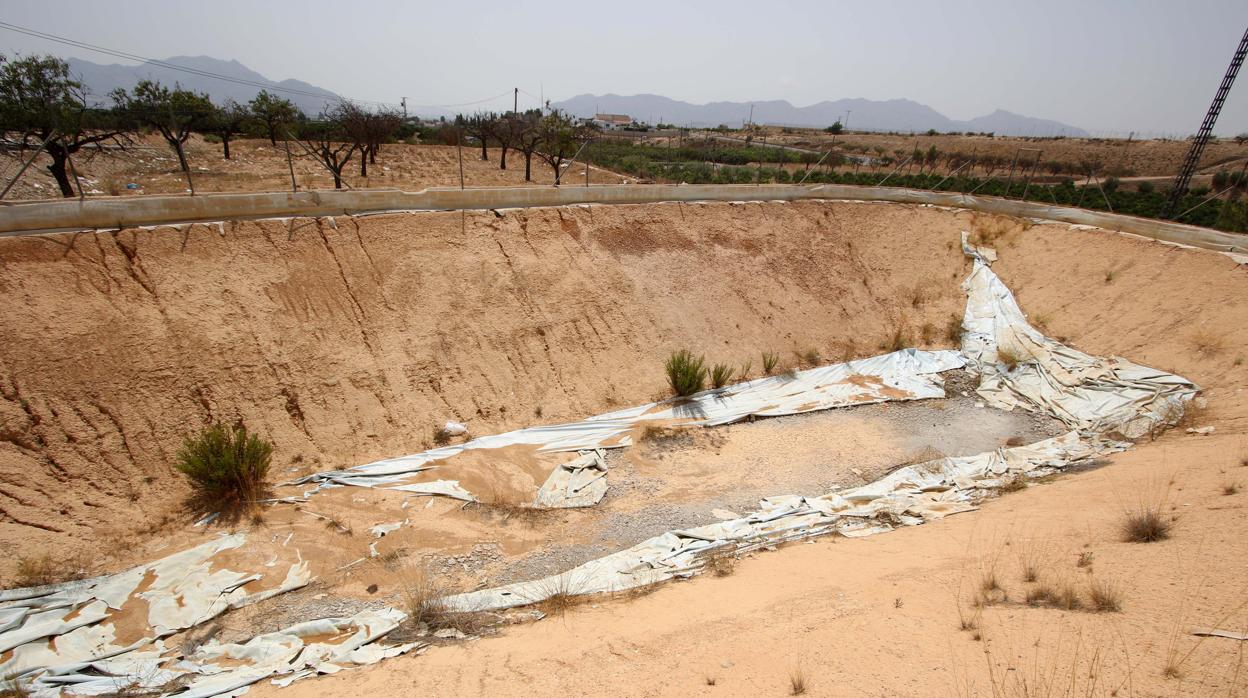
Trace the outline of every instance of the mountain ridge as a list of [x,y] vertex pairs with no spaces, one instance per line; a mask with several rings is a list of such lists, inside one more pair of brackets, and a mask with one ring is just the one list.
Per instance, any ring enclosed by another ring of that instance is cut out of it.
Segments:
[[589,117],[596,113],[621,113],[652,123],[662,122],[696,126],[735,125],[748,120],[753,106],[753,122],[784,126],[825,127],[848,116],[848,126],[860,130],[921,132],[933,129],[940,131],[991,131],[1000,135],[1031,136],[1065,135],[1070,136],[1088,136],[1083,129],[1057,121],[1026,116],[1000,109],[986,115],[967,120],[951,119],[928,106],[909,99],[872,100],[861,98],[826,100],[799,108],[786,100],[771,100],[751,102],[720,101],[696,104],[654,94],[620,95],[609,93],[600,96],[586,93],[551,104],[577,116]]

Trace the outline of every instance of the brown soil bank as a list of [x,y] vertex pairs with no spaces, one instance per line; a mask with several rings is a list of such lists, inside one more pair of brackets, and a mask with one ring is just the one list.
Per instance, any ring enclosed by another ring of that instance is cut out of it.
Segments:
[[211,419],[242,420],[276,440],[276,475],[346,466],[423,449],[437,423],[456,418],[481,434],[538,422],[562,422],[663,394],[662,359],[684,346],[713,359],[760,366],[759,351],[777,351],[790,363],[796,351],[816,350],[826,359],[877,353],[900,330],[907,345],[947,345],[944,328],[965,302],[955,283],[966,267],[955,241],[971,216],[913,206],[805,203],[577,207],[506,212],[399,214],[358,218],[271,220],[0,240],[0,495],[0,548],[6,559],[68,541],[95,546],[167,524],[185,492],[170,465],[183,436]]

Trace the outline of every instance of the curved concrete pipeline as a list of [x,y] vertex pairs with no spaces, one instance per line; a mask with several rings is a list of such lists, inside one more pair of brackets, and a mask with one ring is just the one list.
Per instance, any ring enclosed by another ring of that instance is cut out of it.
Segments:
[[30,235],[79,230],[108,229],[186,223],[305,216],[325,216],[396,211],[445,210],[480,210],[590,204],[628,204],[706,201],[758,201],[815,199],[873,201],[936,205],[1013,216],[1051,220],[1098,227],[1219,251],[1248,253],[1248,236],[1166,221],[1025,201],[903,188],[838,185],[635,185],[515,187],[462,189],[434,188],[414,192],[386,189],[313,191],[294,193],[239,193],[181,196],[118,197],[11,203],[0,206],[0,236]]

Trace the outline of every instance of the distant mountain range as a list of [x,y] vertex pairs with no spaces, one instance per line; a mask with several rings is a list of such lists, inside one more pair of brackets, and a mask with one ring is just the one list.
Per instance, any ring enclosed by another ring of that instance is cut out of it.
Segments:
[[278,91],[274,93],[291,101],[305,113],[311,116],[318,114],[326,104],[337,100],[338,96],[329,90],[295,79],[273,81],[234,60],[227,61],[205,56],[173,56],[161,62],[260,84],[264,87],[241,84],[166,68],[153,63],[145,63],[137,65],[99,64],[76,58],[68,59],[71,74],[82,81],[96,102],[107,102],[109,93],[116,88],[132,89],[141,79],[152,79],[171,86],[176,83],[189,90],[207,93],[215,103],[220,104],[231,98],[240,103],[250,101],[263,88],[283,88],[325,96],[321,97]]
[[784,100],[752,102],[718,102],[694,104],[652,94],[625,96],[611,94],[599,95],[583,94],[551,105],[578,116],[592,116],[596,113],[626,114],[639,121],[708,127],[723,124],[737,127],[750,118],[752,106],[754,123],[808,127],[826,127],[849,114],[848,125],[857,130],[920,132],[929,130],[991,132],[1002,135],[1029,136],[1049,136],[1053,135],[1088,136],[1086,131],[1064,123],[1020,115],[1003,110],[965,121],[951,119],[925,105],[906,99],[879,101],[864,99],[844,99],[820,102],[806,107],[797,107]]
[[[595,113],[627,114],[637,120],[696,126],[739,125],[750,118],[751,104],[755,123],[824,128],[849,114],[848,125],[854,129],[883,131],[922,132],[926,130],[992,132],[1003,135],[1044,136],[1056,135],[1087,136],[1084,130],[1060,122],[1018,115],[1004,110],[966,121],[953,120],[922,104],[906,99],[879,101],[863,99],[839,99],[799,108],[784,100],[752,102],[718,102],[695,104],[648,93],[629,96],[583,94],[552,105],[578,116],[592,117]],[[76,58],[67,59],[72,74],[82,80],[96,102],[108,102],[108,94],[117,87],[129,89],[144,78],[207,93],[217,105],[231,98],[241,103],[251,100],[261,88],[284,88],[308,94],[279,91],[275,93],[292,101],[306,114],[313,116],[340,97],[324,88],[296,79],[274,81],[234,60],[228,61],[205,56],[173,56],[160,62],[255,83],[251,86],[167,68],[151,62],[137,65],[99,64]]]

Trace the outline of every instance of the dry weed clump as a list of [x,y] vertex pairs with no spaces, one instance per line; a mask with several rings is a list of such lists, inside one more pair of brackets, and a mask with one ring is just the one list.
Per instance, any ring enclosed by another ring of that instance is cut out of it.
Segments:
[[1227,339],[1226,334],[1207,327],[1200,327],[1191,334],[1190,340],[1198,355],[1205,356],[1213,356],[1221,353],[1227,349]]
[[1120,612],[1122,607],[1122,591],[1116,584],[1107,580],[1093,580],[1090,584],[1088,595],[1091,605],[1091,609],[1095,612]]
[[1011,371],[1018,365],[1025,362],[1031,357],[1013,347],[999,347],[997,353],[999,362],[1004,366],[1007,371]]
[[732,550],[724,546],[713,551],[704,556],[704,569],[717,577],[724,577],[732,575],[735,570],[737,559]]
[[39,556],[19,557],[10,583],[4,587],[15,588],[31,587],[62,583],[87,578],[86,562],[77,556],[55,558],[45,553]]
[[549,616],[562,616],[572,609],[590,602],[592,596],[584,592],[583,588],[572,580],[569,575],[565,574],[546,580],[538,585],[538,598],[531,604],[543,613]]
[[1033,606],[1055,608],[1071,611],[1083,609],[1083,602],[1073,584],[1064,582],[1056,585],[1041,584],[1029,589],[1024,597],[1027,604]]
[[1221,487],[1221,491],[1224,496],[1231,496],[1240,492],[1240,485],[1236,482],[1224,482]]
[[960,344],[963,332],[963,315],[956,313],[952,313],[949,317],[946,323],[945,332],[945,337],[948,342],[955,344]]
[[397,571],[399,592],[408,617],[399,628],[400,636],[417,636],[426,632],[433,633],[442,629],[453,629],[465,634],[479,633],[488,623],[486,614],[451,610],[445,599],[452,595],[452,591],[437,581],[435,576],[427,569],[419,568],[411,573]]
[[821,364],[822,358],[821,353],[813,347],[793,352],[801,363],[808,367],[816,367]]
[[905,327],[904,318],[903,321],[896,325],[892,334],[885,343],[885,348],[889,351],[898,351],[906,348],[910,343],[909,334]]
[[799,665],[790,670],[789,677],[790,691],[790,695],[796,696],[805,694],[808,689],[807,680],[803,670]]
[[1172,522],[1163,516],[1160,505],[1147,506],[1141,504],[1137,509],[1127,512],[1119,527],[1123,542],[1147,543],[1162,541],[1169,538],[1172,526]]

